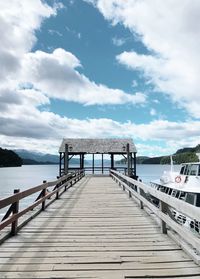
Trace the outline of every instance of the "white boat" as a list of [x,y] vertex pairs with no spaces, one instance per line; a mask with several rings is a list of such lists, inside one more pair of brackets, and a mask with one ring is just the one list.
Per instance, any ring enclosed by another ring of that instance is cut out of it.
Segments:
[[[195,163],[185,163],[181,165],[180,172],[175,172],[173,169],[173,164],[171,164],[171,171],[165,171],[161,177],[157,180],[153,181],[150,183],[152,187],[169,195],[175,198],[180,199],[196,207],[200,207],[200,162]],[[171,210],[172,216],[178,223],[189,227],[193,229],[198,232],[200,232],[200,220],[193,220],[172,209]],[[152,202],[156,203],[156,199]]]

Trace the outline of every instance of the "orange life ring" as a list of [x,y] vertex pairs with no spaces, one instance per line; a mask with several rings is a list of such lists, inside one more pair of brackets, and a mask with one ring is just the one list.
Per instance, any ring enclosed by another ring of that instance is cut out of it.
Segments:
[[177,183],[180,183],[181,181],[181,176],[177,176],[175,179],[176,184]]

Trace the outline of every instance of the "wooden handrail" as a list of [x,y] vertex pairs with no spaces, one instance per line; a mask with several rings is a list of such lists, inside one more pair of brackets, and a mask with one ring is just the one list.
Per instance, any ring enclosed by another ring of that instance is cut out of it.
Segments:
[[[140,203],[142,209],[144,205],[147,207],[161,220],[161,230],[163,233],[167,233],[166,224],[174,231],[179,235],[188,243],[193,246],[193,248],[200,252],[200,236],[196,235],[189,230],[185,227],[177,223],[169,214],[169,207],[171,207],[185,216],[189,217],[198,221],[200,221],[200,207],[195,207],[183,201],[159,191],[141,182],[124,175],[114,170],[110,170],[110,174],[123,188],[129,192],[129,196],[134,196]],[[145,195],[147,195],[149,194],[159,200],[160,206],[159,208],[152,203],[147,199]],[[198,258],[198,263],[200,260]]]
[[[42,203],[42,210],[44,210],[46,206],[45,205],[45,201],[55,194],[57,199],[60,196],[59,192],[64,188],[64,192],[85,175],[84,170],[80,170],[63,176],[54,181],[44,183],[35,187],[29,189],[21,192],[17,191],[12,196],[0,200],[0,209],[10,206],[5,215],[0,223],[0,230],[1,230],[11,224],[12,224],[11,231],[11,235],[16,235],[18,228],[18,219],[29,211],[33,209],[37,206]],[[35,202],[24,209],[19,211],[19,201],[37,192],[40,192],[38,197]],[[51,187],[55,186],[52,191],[47,192],[47,188]]]
[[135,180],[116,171],[112,170],[111,169],[111,173],[112,173],[123,179],[128,182],[138,187],[147,193],[166,203],[177,210],[178,211],[186,215],[191,218],[196,219],[200,221],[200,207],[195,207],[192,205],[176,198],[168,195],[163,192],[161,192],[139,181]]
[[73,175],[73,174],[74,173],[63,176],[57,180],[51,182],[47,182],[37,186],[31,188],[15,194],[10,196],[10,197],[5,198],[0,200],[0,209],[4,208],[4,207],[8,206],[13,203],[31,195],[49,187],[56,185],[56,184],[61,182],[65,180]]

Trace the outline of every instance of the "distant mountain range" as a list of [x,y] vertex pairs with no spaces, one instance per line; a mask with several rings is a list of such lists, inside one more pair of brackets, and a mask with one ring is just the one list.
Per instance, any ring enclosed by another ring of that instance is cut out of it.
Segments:
[[[21,149],[16,149],[15,152],[16,153],[22,158],[24,166],[25,165],[43,164],[59,164],[59,155],[45,154],[38,152],[33,152]],[[70,159],[70,163],[75,164],[79,164],[79,159],[75,158]]]
[[[195,147],[188,147],[177,150],[172,156],[173,156],[173,160],[174,164],[179,164],[187,162],[198,162],[199,160],[197,154],[200,153],[200,144]],[[168,155],[166,156],[150,157],[142,156],[138,156],[136,159],[137,164],[170,164],[170,156]],[[125,159],[121,159],[123,160],[118,161],[118,163],[122,163],[123,164],[125,163]]]
[[37,163],[41,163],[45,164],[47,163],[54,164],[58,164],[59,162],[59,157],[58,155],[46,154],[41,153],[37,152],[32,152],[25,150],[21,149],[17,149],[13,151],[18,154],[23,160],[25,164],[31,164],[35,162]]
[[[13,151],[0,148],[0,167],[9,166],[19,166],[22,164],[28,165],[39,164],[59,164],[59,155],[45,154],[37,152],[32,152],[25,150],[21,149],[17,149]],[[173,160],[175,164],[178,164],[186,162],[199,162],[198,154],[200,151],[200,144],[195,147],[188,147],[177,150],[173,155]],[[170,164],[170,156],[149,157],[143,156],[137,156],[137,164]],[[70,161],[71,164],[79,164],[79,158],[72,158]],[[122,160],[116,161],[116,164],[125,164],[126,162],[124,158]],[[102,160],[100,159],[95,160],[95,165],[101,165]],[[92,165],[92,160],[86,160],[84,165]],[[110,164],[110,160],[106,159],[104,161],[104,165]]]
[[[37,152],[33,152],[22,149],[17,149],[13,151],[18,154],[23,160],[23,164],[27,165],[40,164],[59,164],[59,155],[45,154]],[[79,158],[73,158],[70,160],[70,164],[79,164],[80,162]],[[92,160],[85,160],[85,165],[90,165],[92,164]],[[95,159],[95,164],[100,165],[102,161],[101,159],[97,159],[96,161]],[[104,159],[104,164],[105,164],[111,161],[110,160]]]

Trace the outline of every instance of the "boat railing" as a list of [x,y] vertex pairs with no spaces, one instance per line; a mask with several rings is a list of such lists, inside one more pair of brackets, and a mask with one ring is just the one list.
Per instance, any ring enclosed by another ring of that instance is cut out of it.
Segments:
[[[149,185],[143,183],[134,179],[124,175],[114,170],[110,170],[110,174],[113,179],[123,188],[123,190],[128,192],[129,196],[135,199],[140,205],[141,209],[145,209],[152,215],[153,214],[160,223],[162,233],[167,234],[176,241],[178,245],[182,247],[194,260],[195,262],[200,263],[200,232],[191,231],[190,229],[185,226],[183,226],[176,221],[173,215],[173,210],[191,219],[200,224],[200,207],[196,207],[184,201],[168,195],[165,193],[157,190]],[[158,202],[155,203],[152,202],[152,198]]]
[[[72,172],[57,179],[57,180],[49,182],[45,181],[40,185],[28,189],[20,192],[19,188],[14,190],[14,194],[6,198],[0,199],[0,209],[4,209],[8,208],[8,209],[2,220],[0,222],[0,231],[7,227],[10,227],[10,233],[6,232],[5,236],[0,238],[0,243],[2,242],[11,235],[16,235],[19,229],[25,225],[28,221],[37,215],[42,211],[49,205],[54,201],[59,198],[62,193],[66,191],[71,187],[85,175],[84,170],[77,170],[79,171]],[[39,195],[32,204],[20,210],[20,201],[34,194]],[[35,208],[37,209],[33,217],[32,213],[26,220],[26,217],[20,225],[18,223],[19,218],[23,216],[27,213],[33,210]],[[49,200],[53,195],[54,199]],[[41,207],[37,207],[41,204]]]

